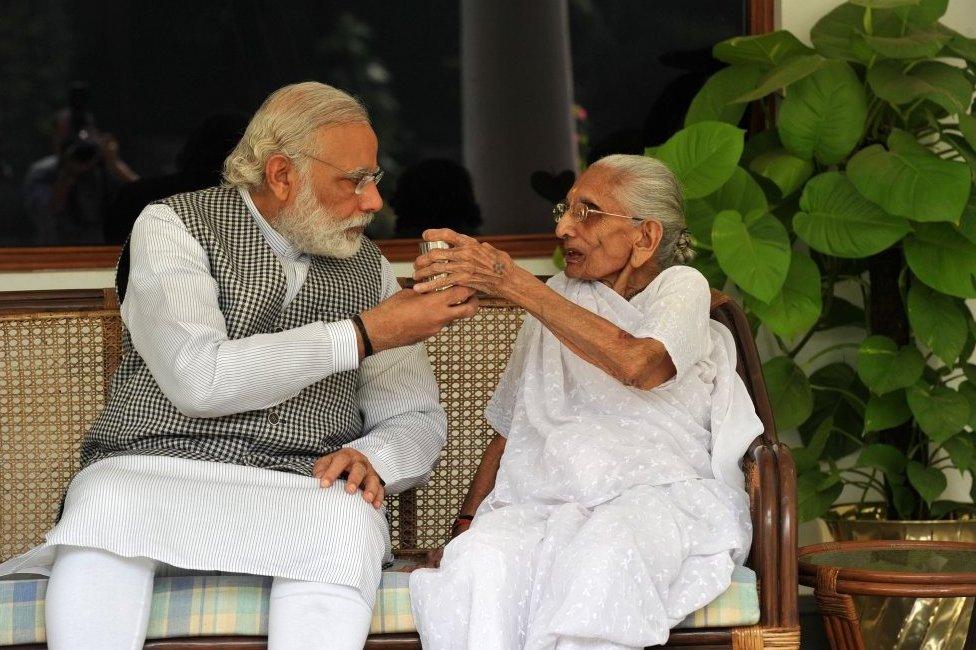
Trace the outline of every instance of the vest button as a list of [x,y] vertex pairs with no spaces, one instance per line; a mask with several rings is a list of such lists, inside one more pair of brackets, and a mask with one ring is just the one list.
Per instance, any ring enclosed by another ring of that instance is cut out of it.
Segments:
[[279,421],[279,415],[273,411],[268,413],[267,420],[270,424],[277,424]]

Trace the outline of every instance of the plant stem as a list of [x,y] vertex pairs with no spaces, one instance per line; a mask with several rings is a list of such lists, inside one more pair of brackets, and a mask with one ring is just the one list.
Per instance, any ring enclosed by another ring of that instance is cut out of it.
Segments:
[[[861,408],[866,408],[866,403],[855,394],[849,391],[835,387],[811,384],[811,388],[822,390],[835,392],[843,395],[855,401]],[[858,440],[859,444],[863,444],[863,441]]]
[[810,364],[815,360],[822,356],[838,349],[853,348],[860,348],[859,344],[851,342],[846,342],[833,345],[823,349],[811,356],[805,363]]

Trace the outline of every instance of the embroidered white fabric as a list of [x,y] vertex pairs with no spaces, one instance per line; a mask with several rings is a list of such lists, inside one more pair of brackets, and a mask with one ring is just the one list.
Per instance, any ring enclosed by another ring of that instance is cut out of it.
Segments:
[[410,578],[413,609],[425,649],[464,649],[630,648],[664,643],[674,625],[727,590],[734,564],[744,562],[752,539],[749,505],[739,461],[762,427],[736,369],[735,345],[727,328],[709,318],[710,294],[706,280],[694,269],[678,266],[666,270],[629,302],[604,285],[556,276],[548,282],[555,291],[636,336],[662,341],[677,367],[676,377],[650,391],[627,387],[573,354],[534,318],[527,318],[506,370],[486,412],[489,423],[508,439],[494,489],[479,509],[470,529],[446,546],[440,570],[416,570]]

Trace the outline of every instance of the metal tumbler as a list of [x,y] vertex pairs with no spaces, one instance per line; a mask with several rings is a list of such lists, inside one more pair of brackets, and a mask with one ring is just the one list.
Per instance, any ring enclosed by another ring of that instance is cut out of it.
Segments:
[[[421,254],[426,254],[432,250],[441,249],[448,249],[452,247],[445,241],[438,240],[434,241],[422,241],[419,246]],[[450,274],[445,273],[434,275],[429,277],[424,281],[431,281],[445,277],[446,277]],[[436,290],[438,291],[442,291],[451,287],[447,286]]]

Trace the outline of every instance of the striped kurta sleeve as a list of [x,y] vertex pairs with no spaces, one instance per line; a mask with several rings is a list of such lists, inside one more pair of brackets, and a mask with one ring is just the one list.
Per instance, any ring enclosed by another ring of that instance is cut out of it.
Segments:
[[[362,451],[385,482],[387,493],[395,494],[426,482],[446,441],[446,415],[440,404],[438,387],[423,343],[383,351],[366,359],[362,364],[358,390],[360,408],[364,417],[364,436],[346,446]],[[399,291],[394,271],[384,258],[383,263],[384,299]]]

